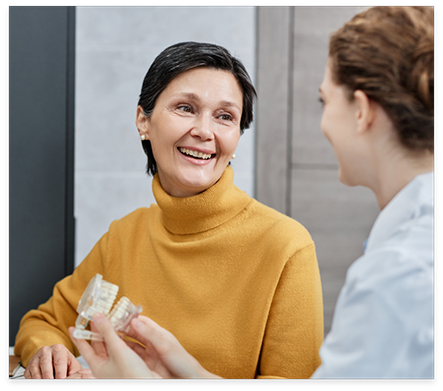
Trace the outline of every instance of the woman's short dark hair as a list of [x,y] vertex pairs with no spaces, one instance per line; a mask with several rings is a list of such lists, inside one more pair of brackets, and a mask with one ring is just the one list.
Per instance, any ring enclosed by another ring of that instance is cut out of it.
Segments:
[[[144,79],[139,99],[138,104],[143,110],[144,115],[151,116],[153,112],[157,98],[166,88],[171,81],[182,73],[195,68],[202,67],[218,69],[231,72],[238,82],[243,92],[243,110],[240,123],[240,134],[243,134],[244,130],[248,128],[253,120],[253,104],[256,96],[256,92],[251,80],[243,64],[229,53],[229,51],[222,47],[214,44],[194,42],[180,42],[167,48],[158,55],[150,67]],[[143,140],[142,146],[148,158],[147,168],[147,173],[153,176],[157,171],[157,165],[152,151],[151,142],[148,140]]]

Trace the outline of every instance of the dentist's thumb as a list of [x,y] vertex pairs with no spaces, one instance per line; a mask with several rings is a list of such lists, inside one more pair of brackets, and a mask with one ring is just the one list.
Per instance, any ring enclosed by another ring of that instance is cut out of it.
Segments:
[[106,316],[101,313],[94,313],[92,321],[92,329],[96,329],[104,338],[107,345],[107,349],[110,354],[117,353],[118,349],[126,346],[126,345],[119,336],[115,330],[111,323],[106,317]]

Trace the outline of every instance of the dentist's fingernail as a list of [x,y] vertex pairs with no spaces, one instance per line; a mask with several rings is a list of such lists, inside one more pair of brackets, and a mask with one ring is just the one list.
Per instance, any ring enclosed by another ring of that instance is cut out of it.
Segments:
[[105,316],[101,313],[98,312],[93,315],[93,321],[95,324],[99,324],[102,323],[105,317],[103,317]]
[[141,324],[141,322],[136,318],[135,317],[132,321],[132,326],[133,324],[134,328],[140,328]]

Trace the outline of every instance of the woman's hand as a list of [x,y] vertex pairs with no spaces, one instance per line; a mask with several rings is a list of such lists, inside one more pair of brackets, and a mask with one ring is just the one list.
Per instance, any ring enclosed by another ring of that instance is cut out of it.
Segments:
[[54,344],[56,345],[42,347],[30,360],[24,373],[24,377],[27,379],[64,379],[72,375],[77,372],[82,370],[81,365],[71,352],[63,345],[59,344]]
[[104,338],[106,342],[96,341],[91,341],[90,345],[86,340],[73,338],[74,327],[70,327],[69,331],[73,340],[82,356],[88,364],[94,376],[98,378],[151,378],[159,376],[148,368],[143,360],[131,349],[126,344],[117,334],[110,322],[103,314],[98,313],[94,315],[91,327],[92,331],[99,332]]
[[144,316],[140,316],[131,321],[131,327],[127,334],[130,337],[142,343],[145,347],[134,342],[126,341],[126,344],[132,348],[143,360],[150,369],[163,378],[180,378],[184,379],[211,378],[217,378],[219,377],[205,370],[196,359],[187,352],[170,332],[164,329],[152,320]]

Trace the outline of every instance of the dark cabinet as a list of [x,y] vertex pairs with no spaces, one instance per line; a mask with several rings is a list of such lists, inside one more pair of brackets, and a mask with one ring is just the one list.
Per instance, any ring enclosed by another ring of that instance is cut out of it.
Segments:
[[54,284],[68,274],[72,273],[74,262],[74,238],[75,224],[73,210],[74,180],[74,86],[75,64],[75,7],[9,7],[9,340],[10,346],[14,345],[20,320],[27,311],[46,301],[51,295]]

